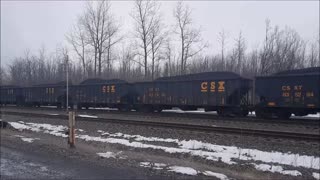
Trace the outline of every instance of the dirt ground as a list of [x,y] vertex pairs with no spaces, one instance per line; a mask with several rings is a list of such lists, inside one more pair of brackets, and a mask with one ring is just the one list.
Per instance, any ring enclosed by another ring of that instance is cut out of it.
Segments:
[[[183,154],[175,154],[165,153],[160,150],[134,148],[121,145],[87,141],[77,139],[76,148],[69,148],[67,142],[67,138],[59,137],[40,132],[35,132],[27,130],[19,131],[12,128],[1,129],[1,178],[18,178],[22,179],[29,178],[40,178],[77,179],[81,178],[88,179],[170,179],[223,179],[217,177],[207,176],[202,173],[198,173],[195,175],[189,175],[175,172],[170,170],[169,166],[191,167],[198,172],[210,171],[222,174],[228,177],[228,179],[309,179],[313,177],[303,169],[298,169],[308,176],[292,176],[262,171],[258,171],[250,165],[229,165],[222,162],[217,162],[207,161],[200,158],[193,157]],[[92,122],[77,126],[90,135],[97,135],[92,131],[100,129],[107,131],[113,131],[118,125],[108,125],[102,126],[101,124]],[[37,118],[27,118],[12,116],[6,116],[6,121],[45,122],[51,124],[61,124],[65,126],[66,122],[50,119],[45,120]],[[148,134],[153,136],[162,134],[156,129],[143,130],[145,135]],[[104,158],[96,154],[103,152],[114,152],[115,157]],[[117,131],[121,131],[121,128],[125,133],[137,134],[136,130],[121,126]],[[167,165],[167,167],[155,169],[157,163],[162,163]],[[21,137],[36,139],[32,142],[24,142]],[[153,162],[151,165],[145,166],[140,165],[145,162]],[[165,145],[171,147],[170,142]],[[163,134],[165,138],[169,134]],[[185,134],[186,138],[189,135]]]

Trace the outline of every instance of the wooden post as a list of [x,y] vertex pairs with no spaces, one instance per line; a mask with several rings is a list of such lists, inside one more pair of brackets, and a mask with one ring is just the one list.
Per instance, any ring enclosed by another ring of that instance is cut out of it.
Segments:
[[74,111],[70,111],[69,114],[69,140],[68,142],[71,148],[74,148],[75,146],[75,113]]

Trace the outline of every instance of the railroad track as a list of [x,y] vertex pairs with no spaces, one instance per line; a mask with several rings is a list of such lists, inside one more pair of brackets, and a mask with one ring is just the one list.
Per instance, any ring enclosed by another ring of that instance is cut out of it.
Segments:
[[[148,121],[134,120],[126,119],[128,120],[119,119],[91,117],[85,117],[77,116],[75,121],[84,121],[106,123],[115,123],[131,125],[144,126],[149,126],[165,128],[170,128],[187,130],[194,131],[209,132],[213,132],[231,134],[247,135],[252,136],[270,137],[277,138],[282,138],[298,140],[313,141],[320,141],[320,133],[318,134],[288,132],[276,131],[263,130],[253,129],[235,128],[227,127],[207,126],[192,124],[170,123],[166,122]],[[67,121],[68,115],[66,114],[60,114],[52,115],[40,113],[22,112],[2,111],[2,114],[37,117],[49,118],[62,119],[66,119]]]
[[[261,123],[287,124],[304,125],[309,125],[320,126],[320,120],[309,119],[301,118],[292,118],[288,120],[274,119],[261,119],[254,117],[250,116],[244,117],[223,117],[213,114],[208,114],[186,113],[176,113],[172,112],[150,113],[145,113],[132,111],[128,112],[123,112],[115,110],[109,110],[91,109],[87,110],[81,109],[83,110],[77,110],[77,112],[95,114],[123,114],[133,116],[141,116],[149,118],[154,117],[169,117],[178,118],[199,119],[214,120],[229,121],[233,121]],[[23,107],[9,106],[4,108],[5,109],[11,109],[34,110],[42,110],[55,111],[60,110],[56,108],[42,107],[38,108],[30,107]],[[65,111],[64,109],[60,109],[61,112]]]

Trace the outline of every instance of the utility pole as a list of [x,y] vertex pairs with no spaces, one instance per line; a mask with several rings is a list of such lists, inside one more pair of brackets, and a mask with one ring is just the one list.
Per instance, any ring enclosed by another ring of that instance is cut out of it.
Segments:
[[69,59],[67,54],[66,57],[66,110],[68,114],[69,104]]
[[68,143],[70,146],[70,148],[75,148],[75,112],[71,110],[70,112],[69,109],[69,58],[67,53],[66,55],[65,63],[66,71],[66,109],[69,119],[69,130],[68,135],[69,133]]

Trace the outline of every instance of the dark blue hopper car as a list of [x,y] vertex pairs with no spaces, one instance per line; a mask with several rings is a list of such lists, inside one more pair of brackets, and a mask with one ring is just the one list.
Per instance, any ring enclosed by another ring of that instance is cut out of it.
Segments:
[[256,92],[256,114],[258,117],[265,118],[276,116],[280,118],[289,118],[293,114],[298,116],[302,116],[310,114],[314,114],[320,111],[320,67],[315,68],[309,68],[298,70],[287,71],[278,73],[270,76],[260,77],[256,77]]
[[23,88],[22,93],[24,99],[25,105],[30,106],[34,106],[49,105],[61,107],[64,103],[64,99],[63,98],[65,95],[65,87],[64,82],[60,82],[62,83],[52,84],[44,84],[31,86]]
[[250,101],[252,86],[252,80],[244,78],[232,72],[208,72],[202,73],[160,78],[151,82],[139,82],[134,84],[133,91],[135,95],[134,100],[134,109],[147,112],[156,111],[160,111],[164,109],[169,109],[173,107],[178,107],[183,110],[195,110],[198,108],[203,108],[207,111],[216,111],[221,115],[228,115],[232,114],[243,115],[247,115],[249,110]]
[[88,79],[83,82],[79,85],[72,86],[71,92],[72,96],[72,102],[80,108],[85,107],[85,108],[92,107],[103,107],[118,108],[121,110],[127,110],[131,107],[132,101],[130,97],[130,89],[131,85],[125,81],[117,79],[110,80],[96,79]]
[[21,93],[22,93],[22,88],[21,88],[17,86],[1,86],[0,89],[0,105],[20,105],[24,103],[24,100]]

